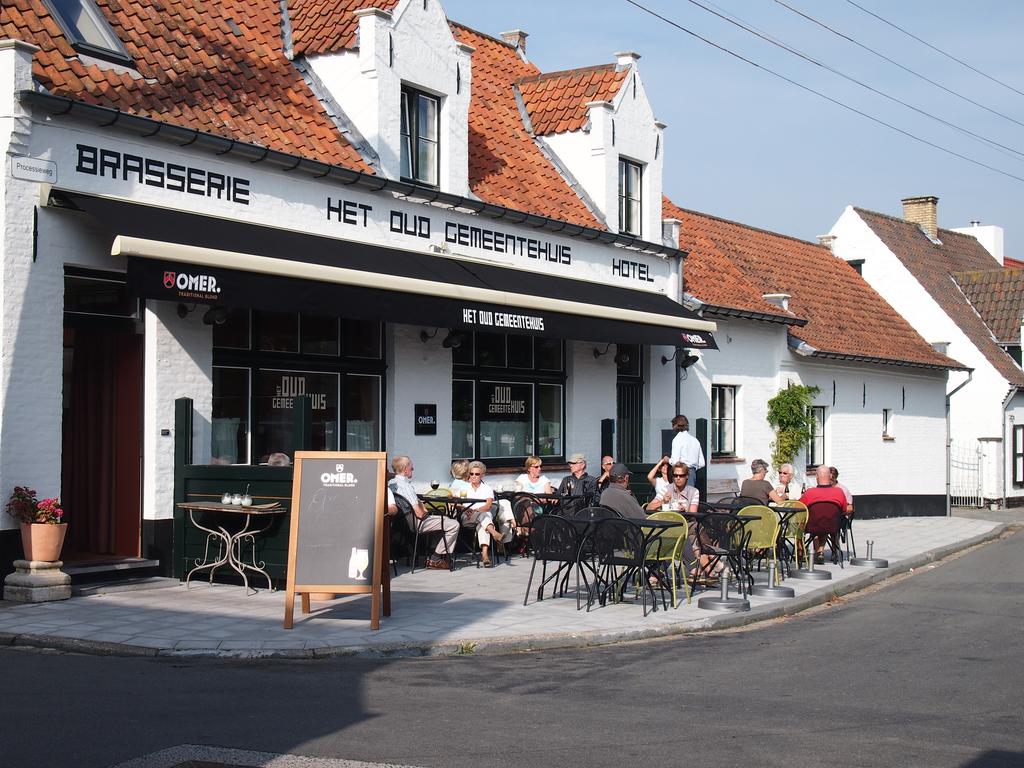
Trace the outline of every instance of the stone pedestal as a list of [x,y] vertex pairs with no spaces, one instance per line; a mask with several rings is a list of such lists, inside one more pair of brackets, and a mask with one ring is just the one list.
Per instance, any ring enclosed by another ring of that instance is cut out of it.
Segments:
[[62,561],[47,562],[39,561],[15,560],[14,565],[16,569],[14,573],[8,575],[4,581],[3,600],[18,602],[44,602],[68,599],[71,595],[71,577],[61,571]]

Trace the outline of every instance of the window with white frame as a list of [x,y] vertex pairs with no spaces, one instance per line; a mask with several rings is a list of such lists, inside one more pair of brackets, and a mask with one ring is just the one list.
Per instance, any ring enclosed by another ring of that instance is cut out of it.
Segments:
[[892,409],[886,408],[882,410],[882,437],[890,439],[893,437]]
[[430,186],[437,186],[439,177],[439,128],[440,98],[404,85],[401,92],[401,130],[400,173],[403,180],[411,181]]
[[713,385],[711,392],[712,397],[711,418],[711,451],[712,457],[732,457],[736,455],[736,401],[737,387],[732,385]]
[[813,406],[809,409],[811,418],[811,432],[806,451],[808,468],[813,468],[825,463],[825,406]]
[[93,0],[45,0],[72,47],[79,52],[124,64],[130,64],[131,60],[127,50]]
[[619,226],[620,232],[640,237],[642,233],[642,200],[641,196],[642,166],[635,162],[620,157],[619,162],[619,184],[618,189],[619,211]]

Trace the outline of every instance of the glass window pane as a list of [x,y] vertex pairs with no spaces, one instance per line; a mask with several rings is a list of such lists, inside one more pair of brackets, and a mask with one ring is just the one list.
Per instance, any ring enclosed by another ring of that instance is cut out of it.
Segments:
[[328,355],[338,356],[339,352],[339,330],[337,317],[332,317],[304,314],[300,315],[301,338],[301,351],[305,354]]
[[475,446],[473,419],[474,391],[474,382],[463,380],[454,380],[452,392],[452,458],[474,458],[474,444]]
[[535,338],[535,345],[536,367],[541,370],[552,371],[559,371],[563,370],[563,364],[562,341],[559,339],[543,338]]
[[617,374],[620,376],[639,377],[641,372],[641,346],[636,344],[616,344],[615,360],[617,367]]
[[129,294],[127,286],[124,280],[111,279],[111,280],[69,275],[64,278],[65,293],[64,298],[64,312],[123,317],[136,317],[138,313],[138,301]]
[[533,337],[513,334],[508,334],[507,339],[508,361],[508,367],[533,370]]
[[312,407],[312,450],[338,450],[338,374],[266,369],[256,372],[253,402],[253,454],[260,463],[265,463],[270,453],[281,452],[291,455],[293,447],[294,398],[300,395],[310,395]]
[[538,388],[538,436],[537,443],[539,456],[563,456],[563,440],[562,387],[555,385],[546,385],[540,384]]
[[212,464],[245,464],[249,463],[248,446],[249,368],[238,368],[213,367],[213,390],[211,444]]
[[348,375],[345,379],[345,412],[346,438],[343,449],[350,451],[376,451],[380,449],[380,377],[369,375]]
[[425,184],[436,185],[438,173],[437,160],[437,144],[433,142],[421,139],[417,146],[418,153],[417,162],[417,179]]
[[477,391],[478,395],[480,427],[479,432],[479,457],[483,459],[490,458],[524,457],[534,452],[532,429],[533,418],[532,385],[520,383],[490,382],[480,382]]
[[92,4],[92,0],[52,0],[55,8],[65,22],[79,38],[82,42],[120,54],[123,53],[123,45],[110,28],[106,20]]
[[372,359],[380,359],[382,354],[381,345],[381,323],[374,321],[369,321],[342,319],[342,334],[344,342],[344,352],[345,356]]
[[404,178],[412,178],[411,162],[412,154],[412,140],[409,122],[409,95],[404,92],[401,95],[401,130],[400,153],[400,175]]
[[417,129],[419,138],[427,140],[431,142],[436,143],[438,136],[438,100],[421,94],[418,99],[419,109],[418,116]]
[[213,325],[213,346],[221,348],[244,349],[250,349],[250,312],[246,309],[230,309],[225,323],[218,325]]
[[257,313],[257,326],[259,331],[257,348],[262,351],[274,351],[297,352],[299,348],[298,341],[298,314],[292,313],[283,313],[263,311]]
[[506,354],[505,335],[501,334],[485,332],[478,332],[476,336],[476,349],[477,365],[487,367],[506,367]]
[[[459,347],[452,347],[452,360],[454,365],[468,365],[470,366],[474,364],[474,357],[475,333],[464,333],[462,343]],[[445,332],[444,328],[438,332]]]

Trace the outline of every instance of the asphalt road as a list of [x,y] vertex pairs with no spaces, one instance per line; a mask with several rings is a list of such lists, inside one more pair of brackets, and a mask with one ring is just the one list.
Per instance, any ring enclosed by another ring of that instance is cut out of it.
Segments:
[[260,751],[428,766],[559,766],[587,768],[638,766],[903,766],[1024,767],[1024,532],[840,603],[750,630],[586,650],[489,657],[388,660],[240,661],[107,658],[0,648],[0,764],[2,768],[106,766],[179,744],[217,745]]

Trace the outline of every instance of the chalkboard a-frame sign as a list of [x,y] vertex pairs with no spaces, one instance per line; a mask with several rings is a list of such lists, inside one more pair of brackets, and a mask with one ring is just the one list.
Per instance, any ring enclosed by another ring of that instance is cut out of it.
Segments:
[[371,594],[371,629],[379,629],[383,581],[388,581],[388,566],[384,535],[385,479],[386,454],[377,452],[339,452],[297,451],[295,455],[290,525],[284,629],[292,629],[295,595],[301,595],[302,613],[309,613],[309,593]]

